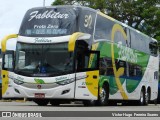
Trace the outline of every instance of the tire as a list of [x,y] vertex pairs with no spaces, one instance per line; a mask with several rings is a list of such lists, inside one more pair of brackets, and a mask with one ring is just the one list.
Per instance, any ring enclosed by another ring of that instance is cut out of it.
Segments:
[[58,100],[51,100],[50,103],[52,106],[58,106],[62,103]]
[[40,106],[46,106],[49,102],[49,100],[45,99],[37,99],[33,100],[33,101]]
[[[139,102],[134,101],[130,100],[122,102],[122,105],[125,106],[132,106],[139,105]],[[136,103],[136,104],[135,105],[135,103]]]
[[102,87],[102,89],[103,90],[99,91],[98,101],[98,105],[103,106],[104,106],[108,105],[109,93],[109,86],[104,84]]
[[146,100],[145,94],[145,90],[143,88],[140,93],[140,100],[139,98],[138,104],[142,106],[145,105],[145,98]]
[[84,106],[94,106],[96,104],[96,100],[84,100],[83,102]]
[[117,106],[117,101],[110,100],[109,102],[108,100],[108,106]]
[[145,95],[145,99],[144,104],[145,105],[147,106],[149,104],[150,98],[150,94],[148,90]]

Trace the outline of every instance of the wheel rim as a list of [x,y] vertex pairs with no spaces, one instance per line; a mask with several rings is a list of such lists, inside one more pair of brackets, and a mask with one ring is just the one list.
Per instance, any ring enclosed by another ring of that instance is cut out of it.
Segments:
[[90,100],[90,103],[93,104],[94,104],[95,100]]
[[146,104],[147,104],[149,100],[149,96],[148,91],[145,96],[146,97],[145,100]]
[[140,101],[142,104],[144,100],[143,95],[143,91],[141,91],[140,97]]
[[100,93],[100,98],[101,102],[104,102],[106,98],[106,92],[104,88],[103,87]]

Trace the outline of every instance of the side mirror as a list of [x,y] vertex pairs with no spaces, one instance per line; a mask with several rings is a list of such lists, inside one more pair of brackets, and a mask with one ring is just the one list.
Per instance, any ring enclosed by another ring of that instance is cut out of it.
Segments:
[[10,50],[8,52],[7,50],[4,54],[3,52],[2,66],[3,71],[4,70],[13,71],[14,69],[15,64],[14,63],[14,51]]

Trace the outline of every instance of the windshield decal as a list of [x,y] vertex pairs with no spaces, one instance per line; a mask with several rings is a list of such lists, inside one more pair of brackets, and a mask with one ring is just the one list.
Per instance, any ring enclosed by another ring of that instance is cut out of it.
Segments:
[[90,15],[85,15],[85,18],[84,27],[91,29],[93,28],[91,27],[92,25],[92,16]]
[[67,14],[63,14],[59,12],[55,12],[52,10],[48,11],[48,10],[42,13],[39,13],[39,11],[34,11],[30,13],[30,17],[28,21],[30,21],[35,18],[36,19],[43,19],[46,18],[44,19],[53,18],[51,19],[55,18],[62,19],[66,19],[70,16]]
[[63,76],[55,78],[56,82],[61,81],[67,80],[69,78],[66,76]]
[[51,43],[53,41],[45,38],[44,38],[35,38],[35,43]]
[[125,46],[123,46],[121,41],[119,41],[117,47],[118,48],[119,48],[118,56],[119,54],[118,60],[129,61],[127,62],[137,63],[137,59],[138,57],[137,53],[134,52],[134,50]]
[[26,13],[22,23],[19,31],[19,35],[23,36],[32,37],[54,37],[68,35],[73,34],[73,32],[77,29],[77,25],[75,24],[78,22],[77,19],[77,15],[76,11],[70,8],[69,9],[59,8],[48,8],[40,9],[42,8],[38,8],[36,9],[31,9]]
[[44,80],[36,78],[34,79],[37,84],[45,84]]
[[[123,36],[124,40],[127,40],[127,36],[123,28],[119,24],[115,24],[112,29],[112,33],[111,40],[112,40],[111,49],[112,63],[113,68],[115,77],[115,80],[118,88],[120,92],[122,97],[123,97],[123,99],[127,100],[128,98],[128,96],[124,88],[123,87],[123,83],[121,83],[120,76],[124,74],[124,67],[119,67],[121,68],[117,69],[115,63],[116,65],[115,60],[115,54],[114,50],[115,50],[114,46],[115,38],[114,40],[115,34],[117,31],[121,32],[121,33]],[[127,53],[129,53],[128,51]]]

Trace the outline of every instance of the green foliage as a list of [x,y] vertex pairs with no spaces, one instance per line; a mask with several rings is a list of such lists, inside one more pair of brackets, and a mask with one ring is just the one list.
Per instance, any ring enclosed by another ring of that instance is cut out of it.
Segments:
[[64,0],[54,0],[56,1],[51,4],[53,5],[65,5],[65,4]]
[[120,21],[125,23],[134,28],[139,30],[144,33],[150,36],[155,38],[160,41],[160,7],[157,7],[158,3],[160,6],[160,0],[55,0],[52,5],[80,5],[90,7],[96,9],[98,9],[104,13]]

